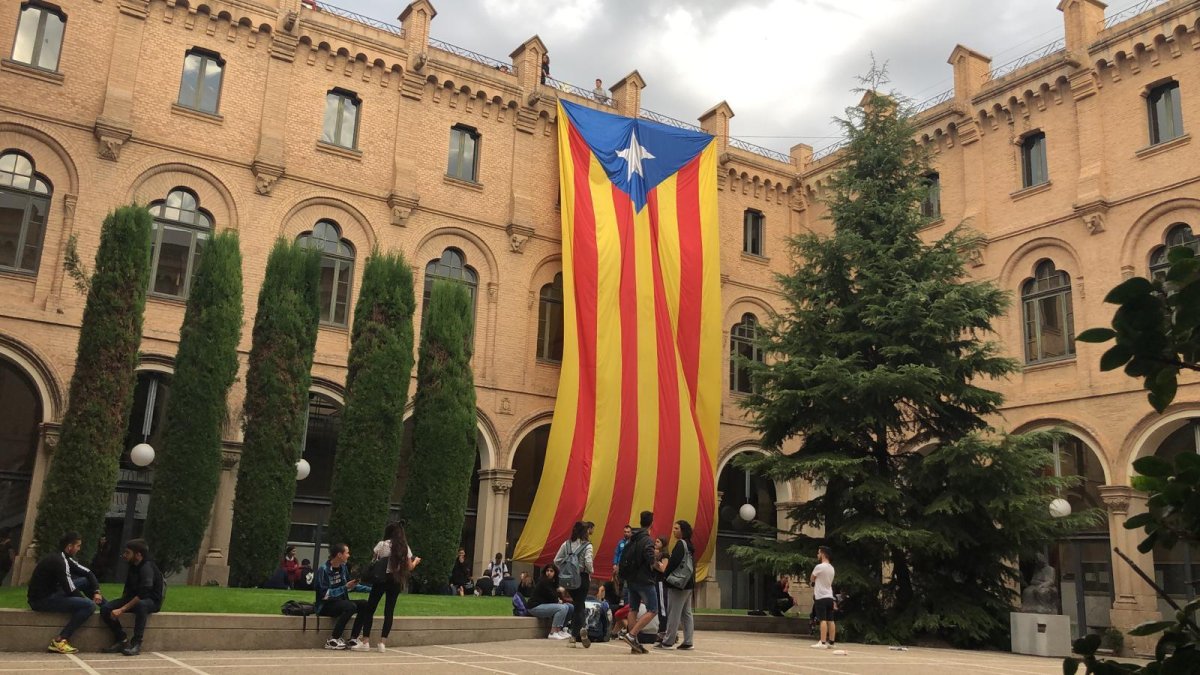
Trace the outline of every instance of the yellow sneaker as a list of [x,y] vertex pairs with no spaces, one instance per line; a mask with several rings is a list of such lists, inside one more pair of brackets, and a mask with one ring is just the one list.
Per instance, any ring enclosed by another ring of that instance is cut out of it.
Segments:
[[47,649],[50,653],[69,654],[73,654],[78,652],[78,649],[69,644],[66,639],[53,639]]

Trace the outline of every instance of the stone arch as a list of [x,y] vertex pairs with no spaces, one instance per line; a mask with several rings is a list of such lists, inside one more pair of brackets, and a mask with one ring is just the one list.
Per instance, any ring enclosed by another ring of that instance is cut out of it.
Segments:
[[1080,440],[1092,453],[1098,461],[1103,472],[1105,484],[1110,485],[1114,484],[1114,470],[1109,455],[1105,452],[1096,432],[1091,426],[1081,421],[1070,419],[1058,413],[1053,417],[1043,417],[1023,423],[1014,429],[1012,433],[1017,434],[1040,431],[1060,430]]
[[80,187],[79,172],[70,152],[58,139],[49,132],[28,124],[13,122],[0,122],[0,150],[9,147],[22,150],[32,156],[38,173],[45,175],[51,182],[56,193],[78,195]]
[[[498,268],[495,257],[490,247],[475,233],[457,226],[447,226],[430,230],[418,243],[411,258],[415,271],[419,269],[423,279],[424,266],[430,261],[440,257],[445,248],[457,248],[463,251],[469,265],[477,271],[481,291],[488,283],[498,283]],[[421,286],[419,280],[414,280],[416,288]]]
[[175,361],[174,357],[163,354],[141,352],[138,356],[138,362],[135,368],[135,372],[155,372],[168,375],[173,377],[175,370]]
[[[754,439],[740,439],[725,446],[719,454],[717,463],[714,473],[714,484],[718,483],[722,472],[733,458],[739,454],[746,453],[753,453],[767,456],[768,452],[762,449]],[[776,501],[790,501],[792,497],[792,487],[790,483],[773,480],[776,490]]]
[[344,407],[345,403],[345,387],[335,381],[325,378],[312,375],[309,388],[310,393],[318,393],[327,397],[334,401],[340,406]]
[[378,243],[376,233],[366,216],[355,206],[343,200],[318,193],[311,192],[295,200],[280,220],[279,235],[292,241],[305,232],[312,230],[314,224],[321,220],[326,219],[336,222],[341,230],[342,237],[353,244],[358,254],[374,250]]
[[516,450],[529,434],[542,426],[550,424],[553,418],[553,408],[536,412],[526,416],[515,427],[514,431],[510,434],[508,447],[498,468],[512,469]]
[[129,184],[125,197],[125,202],[145,204],[164,199],[171,190],[177,187],[184,187],[195,193],[201,208],[212,215],[217,229],[239,229],[238,211],[232,193],[224,183],[212,173],[196,165],[165,161],[159,156],[132,168],[126,175],[136,176]]
[[1151,411],[1135,424],[1123,443],[1119,460],[1116,467],[1118,472],[1116,479],[1122,484],[1127,484],[1134,473],[1132,463],[1141,457],[1154,454],[1163,441],[1172,433],[1187,424],[1189,420],[1200,418],[1200,402],[1174,403],[1161,414]]
[[728,331],[730,326],[741,321],[742,316],[747,312],[755,314],[761,324],[766,321],[772,316],[774,310],[765,300],[754,296],[741,296],[730,302],[725,311],[723,330]]
[[1148,209],[1133,222],[1132,226],[1127,229],[1120,250],[1120,262],[1122,273],[1130,272],[1134,276],[1147,276],[1149,256],[1154,248],[1162,244],[1166,232],[1175,222],[1183,222],[1192,226],[1194,231],[1200,231],[1200,199],[1188,198],[1177,198],[1167,200]]
[[1003,289],[1010,290],[1015,289],[1026,280],[1032,277],[1037,264],[1044,259],[1051,259],[1057,269],[1067,271],[1071,278],[1073,284],[1083,279],[1080,257],[1073,246],[1065,240],[1052,237],[1040,237],[1022,244],[1007,259],[998,278],[998,285]]
[[42,415],[41,423],[57,423],[61,422],[65,409],[66,400],[59,382],[60,378],[47,360],[34,349],[16,338],[0,333],[0,358],[10,362],[25,374],[33,384],[40,398]]

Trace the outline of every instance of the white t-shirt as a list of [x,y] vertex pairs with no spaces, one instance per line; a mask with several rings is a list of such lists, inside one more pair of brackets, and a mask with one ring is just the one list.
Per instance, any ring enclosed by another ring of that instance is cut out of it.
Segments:
[[835,575],[834,567],[829,562],[824,562],[815,566],[812,573],[814,595],[814,599],[833,598],[834,594],[832,589],[832,585]]
[[[382,540],[377,543],[373,550],[375,560],[391,557],[391,544],[390,540]],[[407,552],[410,560],[414,557],[410,546]],[[390,562],[388,572],[391,572]]]

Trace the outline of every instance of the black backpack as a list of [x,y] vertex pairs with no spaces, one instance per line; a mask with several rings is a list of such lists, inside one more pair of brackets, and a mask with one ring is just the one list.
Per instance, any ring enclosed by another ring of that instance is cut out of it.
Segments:
[[281,605],[281,614],[291,616],[307,616],[313,614],[315,610],[314,604],[295,600],[288,600]]
[[627,543],[622,552],[618,565],[618,573],[621,579],[627,582],[636,578],[645,560],[644,547],[649,541],[648,535],[643,531],[637,534]]

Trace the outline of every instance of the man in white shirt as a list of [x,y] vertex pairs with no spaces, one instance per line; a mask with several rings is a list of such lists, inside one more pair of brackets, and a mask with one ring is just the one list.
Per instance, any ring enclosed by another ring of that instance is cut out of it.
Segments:
[[837,608],[832,586],[835,576],[835,570],[831,563],[831,552],[828,546],[820,546],[817,551],[818,563],[813,569],[810,581],[813,587],[814,597],[814,613],[816,618],[820,623],[820,641],[811,647],[817,649],[828,649],[834,646],[836,635],[836,625],[833,619],[833,615]]

